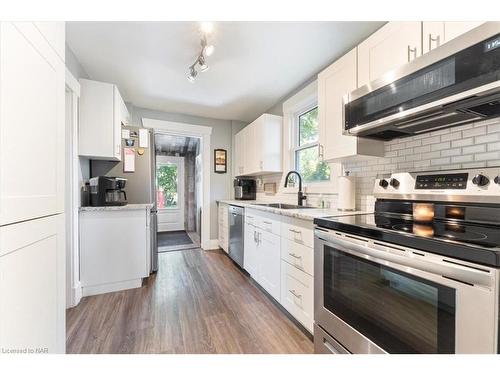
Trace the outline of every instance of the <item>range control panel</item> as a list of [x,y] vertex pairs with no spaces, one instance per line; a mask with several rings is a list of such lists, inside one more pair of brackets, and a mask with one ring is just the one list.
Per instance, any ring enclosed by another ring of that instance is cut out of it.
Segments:
[[452,174],[443,174],[421,175],[416,175],[415,185],[415,189],[466,189],[468,177],[468,173],[454,173]]

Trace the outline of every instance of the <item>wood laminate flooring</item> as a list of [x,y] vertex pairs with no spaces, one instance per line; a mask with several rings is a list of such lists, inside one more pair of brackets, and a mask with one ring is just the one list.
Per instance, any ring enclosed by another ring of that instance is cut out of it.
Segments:
[[313,343],[260,289],[221,251],[205,251],[197,249],[159,254],[159,272],[148,279],[141,288],[83,298],[78,306],[67,310],[67,353],[289,353],[313,353]]

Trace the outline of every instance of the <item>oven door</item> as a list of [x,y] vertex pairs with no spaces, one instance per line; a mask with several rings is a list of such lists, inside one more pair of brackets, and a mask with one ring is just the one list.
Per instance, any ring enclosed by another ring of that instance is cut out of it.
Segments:
[[351,353],[496,353],[498,292],[497,294],[498,271],[493,269],[417,251],[332,231],[315,230],[315,322]]

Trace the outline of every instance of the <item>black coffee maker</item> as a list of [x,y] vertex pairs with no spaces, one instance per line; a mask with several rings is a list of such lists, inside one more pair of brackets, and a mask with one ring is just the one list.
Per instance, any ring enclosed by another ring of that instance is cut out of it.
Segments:
[[125,187],[127,179],[115,177],[101,176],[94,177],[89,180],[90,184],[90,206],[122,206],[127,204],[127,199],[126,192],[123,190]]

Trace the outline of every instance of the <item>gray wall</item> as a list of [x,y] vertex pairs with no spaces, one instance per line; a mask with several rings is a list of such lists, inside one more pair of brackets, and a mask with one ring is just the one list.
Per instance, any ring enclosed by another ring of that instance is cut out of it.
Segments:
[[66,66],[73,76],[78,79],[83,78],[88,80],[89,76],[85,70],[81,65],[72,51],[66,43],[65,48],[65,60]]
[[[218,236],[218,219],[217,200],[230,199],[232,192],[232,158],[228,157],[232,154],[232,144],[233,130],[247,124],[239,122],[235,122],[228,120],[214,119],[175,113],[171,113],[137,107],[127,103],[131,118],[131,125],[135,125],[142,126],[142,118],[147,118],[198,125],[212,127],[211,142],[211,171],[210,176],[211,198],[210,238],[215,240]],[[214,173],[213,150],[219,148],[227,150],[228,158],[228,173],[220,174]]]

